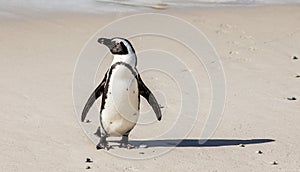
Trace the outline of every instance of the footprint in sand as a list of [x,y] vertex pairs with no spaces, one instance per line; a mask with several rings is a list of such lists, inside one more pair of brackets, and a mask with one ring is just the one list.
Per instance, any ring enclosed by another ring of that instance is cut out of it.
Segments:
[[218,29],[216,31],[217,34],[225,34],[230,33],[230,29],[231,30],[235,27],[229,24],[220,24]]

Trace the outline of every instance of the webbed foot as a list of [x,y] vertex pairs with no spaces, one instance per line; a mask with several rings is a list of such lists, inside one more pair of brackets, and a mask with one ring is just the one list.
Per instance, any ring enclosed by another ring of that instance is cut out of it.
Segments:
[[102,149],[104,149],[108,151],[108,150],[112,148],[109,144],[98,143],[96,147],[97,150]]
[[132,149],[136,147],[132,144],[126,143],[121,143],[119,147],[122,148]]
[[108,150],[112,148],[108,143],[106,140],[106,137],[101,137],[99,142],[96,147],[97,150],[102,149]]
[[128,136],[122,136],[122,139],[121,139],[119,147],[122,148],[124,148],[131,149],[136,147],[132,144],[129,144],[128,141]]

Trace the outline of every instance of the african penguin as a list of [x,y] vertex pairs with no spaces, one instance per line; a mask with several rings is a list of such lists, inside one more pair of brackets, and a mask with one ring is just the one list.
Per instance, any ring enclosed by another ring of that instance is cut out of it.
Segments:
[[123,38],[114,38],[110,39],[104,38],[99,38],[98,42],[107,46],[113,55],[113,59],[110,67],[107,71],[102,81],[90,96],[82,112],[81,121],[83,122],[90,108],[96,100],[98,98],[102,95],[102,99],[100,111],[100,127],[97,129],[100,130],[100,140],[96,147],[98,149],[109,149],[110,147],[105,139],[110,136],[122,136],[120,147],[132,148],[133,146],[128,143],[128,136],[130,132],[135,126],[139,116],[140,102],[140,95],[144,97],[152,107],[158,120],[160,121],[162,116],[159,104],[151,92],[143,82],[136,68],[137,63],[137,59],[134,48],[129,41]]

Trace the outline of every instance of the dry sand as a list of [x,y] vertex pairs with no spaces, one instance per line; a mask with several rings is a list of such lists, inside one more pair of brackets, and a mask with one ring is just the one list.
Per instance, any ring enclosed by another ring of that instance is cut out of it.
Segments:
[[[226,77],[226,100],[225,109],[222,120],[212,138],[205,145],[197,146],[194,141],[187,142],[187,146],[179,146],[174,148],[169,152],[158,157],[142,160],[133,160],[117,157],[104,151],[97,151],[94,144],[85,134],[80,125],[74,110],[72,95],[72,83],[73,73],[78,55],[87,40],[100,28],[114,20],[130,14],[122,13],[108,14],[60,13],[56,14],[24,11],[16,11],[14,16],[1,15],[0,20],[0,90],[1,94],[0,125],[1,136],[0,141],[0,171],[135,171],[300,171],[300,165],[300,114],[299,98],[300,78],[295,78],[300,72],[300,60],[294,60],[290,57],[294,55],[300,57],[300,6],[296,5],[283,6],[241,7],[215,8],[198,8],[187,11],[181,10],[174,10],[158,11],[179,17],[190,22],[205,33],[216,49],[220,56]],[[164,127],[171,122],[172,107],[177,107],[180,102],[176,101],[169,101],[162,123],[157,123],[155,130],[148,130],[142,127],[134,130],[131,135],[132,139],[142,136],[146,138]],[[208,112],[209,100],[203,102],[196,125],[186,139],[199,139]],[[137,153],[144,152],[145,154],[170,148],[152,142],[152,147],[126,151]],[[204,73],[200,91],[204,100],[210,98],[208,82]],[[144,75],[144,81],[155,91],[159,85],[151,80],[151,76]],[[272,139],[272,142],[262,141],[254,143],[253,139]],[[137,46],[137,50],[144,48],[138,46],[138,40],[133,40],[133,44]],[[89,164],[85,163],[87,157],[91,158],[94,162]],[[292,96],[297,97],[295,101],[286,100]],[[194,73],[203,73],[204,69],[200,69]],[[279,165],[272,165],[272,161],[277,161]],[[112,152],[125,151],[117,148]],[[256,154],[257,150],[261,150],[263,154]],[[167,83],[162,82],[163,86],[168,87]],[[171,88],[167,94],[173,93]],[[92,169],[86,170],[87,165]],[[245,148],[238,145],[244,144]]]

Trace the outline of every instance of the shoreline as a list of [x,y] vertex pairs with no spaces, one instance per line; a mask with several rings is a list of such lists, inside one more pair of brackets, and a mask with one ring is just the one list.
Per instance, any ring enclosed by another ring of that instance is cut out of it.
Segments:
[[100,11],[104,9],[94,10],[81,9],[79,8],[75,10],[64,8],[66,9],[48,9],[25,7],[10,7],[7,9],[3,9],[0,6],[0,20],[11,19],[20,19],[24,17],[37,18],[45,18],[63,16],[70,16],[68,17],[84,15],[89,16],[93,16],[100,15],[109,16],[112,14],[115,16],[128,15],[132,15],[142,13],[175,13],[178,11],[182,12],[187,11],[204,10],[211,10],[234,9],[244,9],[282,7],[296,7],[300,6],[300,3],[273,4],[256,4],[242,5],[236,4],[232,5],[200,6],[202,5],[196,6],[188,6],[184,7],[174,6],[166,6],[166,9],[155,9],[148,7],[132,7],[125,5],[118,5],[111,3],[113,4],[106,4],[108,8],[111,7],[112,9],[105,11]]

